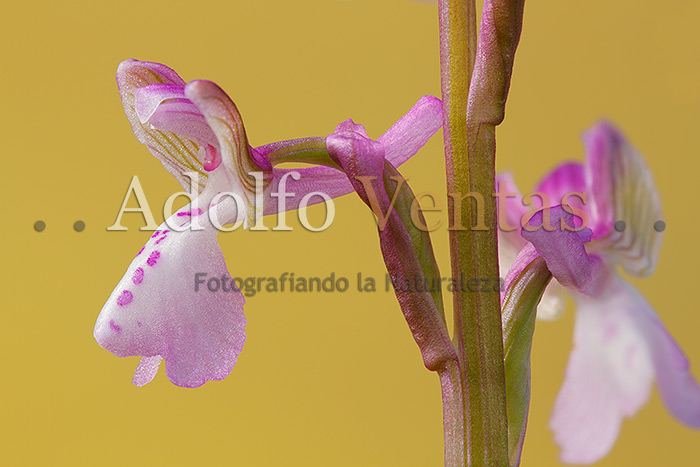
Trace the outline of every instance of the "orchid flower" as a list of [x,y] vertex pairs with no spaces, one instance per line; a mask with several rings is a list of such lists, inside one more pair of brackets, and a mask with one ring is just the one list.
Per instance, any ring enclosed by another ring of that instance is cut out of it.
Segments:
[[[544,178],[534,191],[546,195],[553,204],[563,204],[554,208],[540,210],[531,218],[516,196],[500,207],[511,224],[522,226],[522,236],[501,232],[501,246],[519,251],[506,277],[507,289],[536,258],[543,258],[554,279],[545,294],[538,315],[549,319],[561,312],[561,294],[566,290],[577,303],[573,350],[570,356],[563,385],[555,403],[550,426],[561,449],[560,459],[566,463],[587,464],[596,462],[610,451],[618,435],[623,418],[632,417],[648,400],[654,379],[667,408],[676,418],[690,426],[700,428],[700,390],[696,380],[690,372],[688,359],[644,297],[617,272],[617,265],[633,276],[642,277],[652,274],[657,261],[662,234],[653,226],[662,219],[659,196],[651,174],[643,159],[618,130],[606,123],[599,123],[585,134],[586,159],[583,164],[574,162],[561,165]],[[498,178],[511,194],[518,193],[512,179],[506,175]],[[576,197],[561,201],[562,196],[576,192]]]
[[[271,190],[293,170],[273,168],[275,164],[286,162],[314,162],[329,158],[325,138],[310,138],[280,142],[256,148],[249,146],[240,115],[234,103],[215,83],[199,80],[187,83],[168,67],[157,63],[127,60],[117,70],[117,83],[127,117],[137,138],[186,189],[189,176],[198,175],[192,183],[196,197],[190,204],[179,210],[160,226],[137,255],[104,306],[96,322],[94,336],[100,345],[119,357],[141,356],[133,381],[139,387],[154,379],[164,359],[168,378],[179,387],[198,387],[210,380],[221,380],[230,374],[244,345],[246,319],[243,312],[245,298],[238,289],[223,293],[197,293],[193,285],[194,274],[205,271],[212,277],[230,276],[217,238],[218,226],[241,222],[245,229],[262,215],[296,209],[305,194],[320,191],[333,198],[352,192],[353,186],[337,166],[296,169],[301,177],[286,192],[295,196],[284,202],[272,198]],[[414,155],[442,125],[441,100],[426,95],[377,141],[388,161],[398,166]],[[243,200],[242,207],[229,196],[221,193],[233,193]],[[248,175],[255,172],[263,174],[254,180]],[[317,196],[308,203],[320,202]],[[256,190],[256,184],[262,184],[262,190]]]

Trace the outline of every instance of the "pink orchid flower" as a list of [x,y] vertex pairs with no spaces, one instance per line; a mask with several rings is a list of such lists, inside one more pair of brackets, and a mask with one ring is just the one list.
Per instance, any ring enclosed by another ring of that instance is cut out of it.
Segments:
[[[310,138],[276,143],[256,148],[249,146],[240,115],[234,103],[215,83],[199,80],[187,83],[168,67],[157,63],[127,60],[117,70],[117,83],[126,114],[137,138],[186,189],[190,184],[188,177],[196,174],[199,182],[193,183],[197,196],[191,204],[179,210],[158,228],[135,258],[102,309],[95,326],[94,335],[99,345],[120,357],[141,356],[133,381],[139,387],[154,379],[164,359],[168,378],[179,387],[198,387],[210,380],[221,380],[230,374],[245,343],[244,295],[236,290],[220,293],[195,292],[194,275],[205,271],[210,277],[231,277],[217,239],[218,228],[225,224],[242,222],[244,229],[260,216],[299,208],[299,201],[308,193],[322,192],[333,198],[354,191],[345,174],[331,167],[314,167],[295,170],[274,168],[275,163],[313,160],[320,152],[329,158],[324,138]],[[426,95],[378,140],[388,161],[398,166],[414,155],[442,125],[441,100]],[[290,173],[295,171],[301,176],[286,191],[294,196],[283,202],[273,196],[272,189]],[[262,190],[256,190],[256,181],[248,174],[261,173]],[[242,207],[229,194],[233,193],[243,200]],[[316,196],[308,204],[322,201]],[[265,210],[256,209],[262,202]]]
[[[648,401],[652,382],[656,381],[662,398],[669,411],[681,421],[692,427],[700,428],[700,389],[689,369],[688,359],[644,297],[616,271],[618,265],[633,276],[642,277],[651,274],[655,268],[662,236],[656,223],[662,219],[659,196],[651,174],[643,159],[616,129],[601,122],[585,133],[586,159],[584,163],[568,163],[561,165],[544,178],[534,191],[548,195],[552,204],[562,204],[562,197],[570,192],[586,193],[585,204],[572,198],[568,204],[582,210],[576,217],[559,206],[536,214],[523,227],[522,236],[502,233],[500,243],[507,248],[520,250],[506,277],[506,284],[510,283],[536,258],[542,256],[554,279],[543,302],[545,317],[550,318],[560,312],[561,302],[558,297],[566,289],[577,303],[573,350],[570,356],[563,385],[556,400],[550,426],[561,449],[560,457],[563,462],[575,464],[594,463],[606,455],[614,444],[624,418],[631,417]],[[526,209],[513,197],[505,205],[511,226],[521,218],[527,219]],[[499,181],[504,182],[510,192],[517,191],[509,176],[502,176]],[[553,229],[535,228],[546,224],[545,212]]]

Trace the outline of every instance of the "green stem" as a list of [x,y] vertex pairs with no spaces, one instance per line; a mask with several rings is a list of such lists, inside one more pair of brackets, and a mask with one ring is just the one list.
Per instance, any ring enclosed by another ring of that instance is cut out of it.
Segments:
[[460,367],[457,361],[448,361],[443,369],[438,372],[441,384],[443,405],[443,422],[445,451],[444,463],[445,467],[463,467],[465,463],[464,440],[464,428],[463,393],[461,373]]
[[[495,174],[494,151],[489,150],[495,134],[490,129],[479,126],[475,128],[467,126],[467,108],[476,51],[476,10],[474,0],[440,0],[439,5],[444,130],[448,191],[454,199],[460,199],[468,193],[480,193],[483,197],[482,209],[488,230],[471,230],[476,221],[477,213],[469,199],[450,205],[450,219],[461,219],[461,224],[450,227],[450,246],[453,276],[470,278],[495,280],[499,277],[498,262],[495,199],[491,196],[494,192]],[[460,357],[463,408],[465,460],[469,466],[508,466],[508,448],[504,366],[499,293],[492,290],[485,293],[479,289],[475,292],[454,292],[455,339]],[[452,450],[446,446],[446,453]]]

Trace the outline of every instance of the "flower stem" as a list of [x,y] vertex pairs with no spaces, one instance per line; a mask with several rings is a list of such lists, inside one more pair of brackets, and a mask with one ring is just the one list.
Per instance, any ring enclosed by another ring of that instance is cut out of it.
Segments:
[[[476,53],[476,9],[474,0],[439,0],[441,62],[444,130],[448,193],[453,201],[450,206],[450,219],[462,220],[450,228],[450,247],[453,277],[462,277],[462,272],[467,278],[499,280],[495,200],[492,196],[495,190],[495,134],[492,127],[466,125],[469,94]],[[504,366],[499,292],[492,290],[486,292],[479,289],[474,292],[456,290],[453,295],[454,305],[455,339],[460,357],[463,428],[464,463],[470,466],[508,466],[508,448]],[[488,230],[472,230],[477,213],[472,204],[483,211]],[[455,448],[447,444],[455,442],[452,436],[445,436],[446,461]],[[465,197],[469,193],[477,193],[476,199],[483,197],[482,207]],[[443,391],[443,405],[456,404]],[[451,421],[445,420],[447,434],[447,426]]]
[[448,361],[445,367],[438,372],[441,384],[443,404],[443,419],[445,454],[444,463],[445,467],[463,467],[465,464],[464,441],[464,430],[463,391],[461,383],[461,374],[460,367],[457,361]]

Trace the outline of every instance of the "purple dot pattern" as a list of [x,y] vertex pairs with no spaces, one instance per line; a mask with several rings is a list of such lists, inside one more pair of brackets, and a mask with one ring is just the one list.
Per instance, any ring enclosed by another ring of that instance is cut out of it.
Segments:
[[122,330],[121,326],[115,324],[114,320],[110,320],[109,323],[109,325],[110,329],[111,329],[117,333],[120,333]]
[[121,295],[117,298],[117,305],[121,307],[127,306],[128,304],[132,302],[133,298],[133,294],[128,290],[124,290]]
[[202,211],[199,207],[197,210],[191,211],[185,211],[177,213],[178,218],[179,217],[183,217],[187,216],[190,217],[194,217],[198,216],[202,214]]
[[[133,301],[133,293],[128,290],[124,290],[120,296],[118,296],[116,301],[118,306],[124,307]],[[132,274],[132,282],[136,285],[142,284],[146,273],[142,267],[138,267]],[[169,232],[169,230],[156,230],[150,239],[157,238],[154,245],[158,245],[161,242],[166,239]],[[146,262],[147,265],[153,267],[157,262],[160,257],[160,251],[156,250],[151,252]],[[146,245],[140,249],[136,256],[138,256],[142,254],[148,245]]]
[[144,272],[143,268],[139,267],[134,272],[132,278],[132,282],[137,285],[142,283],[144,278]]
[[154,266],[157,262],[160,256],[160,252],[158,250],[154,250],[149,256],[149,257],[146,262],[147,262],[148,266]]
[[[116,298],[116,304],[120,307],[126,307],[133,301],[134,297],[133,293],[129,290],[123,290],[120,295]],[[132,274],[131,278],[132,284],[139,285],[143,283],[145,276],[145,271],[143,267],[137,267]],[[150,239],[155,239],[152,245],[158,245],[167,238],[167,234],[171,231],[167,230],[156,230]],[[155,266],[159,259],[161,254],[160,250],[153,250],[146,260],[146,264],[151,267]],[[114,333],[121,334],[123,328],[112,320],[109,320],[109,327]],[[140,256],[147,248],[151,242],[150,241],[140,249],[136,256]],[[140,329],[143,324],[141,321],[137,321],[137,325]]]

